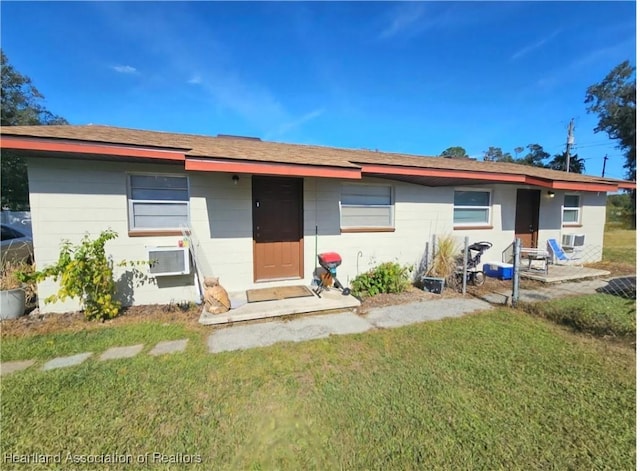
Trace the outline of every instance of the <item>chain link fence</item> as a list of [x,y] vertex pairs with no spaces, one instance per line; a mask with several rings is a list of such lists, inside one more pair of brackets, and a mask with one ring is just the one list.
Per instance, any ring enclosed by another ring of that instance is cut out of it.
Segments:
[[[513,254],[512,261],[514,268],[512,295],[512,304],[516,306],[518,302],[533,302],[567,296],[600,293],[636,300],[636,283],[635,260],[625,263],[602,262],[603,247],[598,245],[584,245],[576,247],[563,247],[557,243],[547,242],[547,250],[522,248],[520,241],[516,239],[513,245]],[[513,263],[515,259],[519,263]]]
[[[558,254],[549,246],[545,249],[522,248],[520,240],[516,239],[502,254],[502,262],[467,263],[463,260],[458,266],[458,285],[452,287],[460,294],[469,294],[495,304],[516,306],[520,303],[532,303],[573,296],[599,293],[621,297],[635,304],[636,294],[636,277],[635,254],[631,253],[628,262],[617,262],[603,261],[603,247],[598,245],[584,245],[577,248],[564,247]],[[465,239],[464,252],[474,254],[468,250],[474,246]],[[483,279],[478,273],[482,269]]]

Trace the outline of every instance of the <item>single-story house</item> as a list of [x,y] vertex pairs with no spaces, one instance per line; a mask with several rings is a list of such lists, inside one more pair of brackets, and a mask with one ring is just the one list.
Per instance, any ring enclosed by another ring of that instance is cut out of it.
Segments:
[[[129,304],[148,304],[190,301],[196,297],[193,269],[178,269],[184,260],[180,247],[185,232],[191,233],[198,263],[205,275],[216,275],[228,291],[312,282],[317,252],[336,251],[344,258],[337,274],[344,285],[376,263],[391,261],[418,266],[433,235],[469,236],[471,242],[489,240],[494,247],[482,257],[488,260],[500,260],[503,252],[517,236],[525,246],[545,248],[547,239],[573,233],[585,234],[586,243],[596,248],[595,259],[601,258],[607,193],[635,187],[635,183],[512,164],[269,142],[254,138],[220,135],[214,137],[89,125],[85,126],[21,126],[1,128],[1,149],[22,155],[27,159],[36,265],[42,267],[56,261],[63,238],[76,242],[87,232],[94,235],[111,227],[120,236],[106,245],[114,260],[146,260],[153,254],[166,262],[169,275],[156,277],[154,282],[130,289],[123,295]],[[40,306],[44,312],[62,312],[77,309],[77,303],[69,302]],[[41,300],[56,291],[55,283],[49,280],[38,285]]]

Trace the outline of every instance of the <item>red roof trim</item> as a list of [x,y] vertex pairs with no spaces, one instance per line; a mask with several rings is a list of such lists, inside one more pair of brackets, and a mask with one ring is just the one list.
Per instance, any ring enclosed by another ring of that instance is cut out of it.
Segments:
[[614,191],[618,190],[619,186],[615,184],[580,182],[554,181],[551,186],[552,189],[575,191],[605,192]]
[[596,182],[574,182],[553,180],[530,176],[514,174],[508,174],[451,169],[424,168],[412,167],[399,167],[387,165],[372,164],[371,165],[366,164],[362,166],[362,174],[392,175],[434,177],[449,178],[460,178],[478,180],[484,180],[488,182],[519,183],[537,186],[545,188],[561,190],[582,191],[589,191],[593,192],[604,191],[615,191],[620,187],[625,188],[622,185]]
[[620,182],[617,182],[617,186],[622,189],[635,189],[636,187],[636,182],[634,181],[624,181]]
[[180,152],[124,146],[91,143],[36,139],[8,136],[3,136],[0,140],[0,148],[5,149],[25,150],[51,152],[91,154],[155,159],[181,161],[185,161],[185,154]]
[[201,171],[256,174],[269,175],[278,175],[304,177],[340,178],[349,179],[361,179],[361,173],[359,168],[351,168],[328,167],[308,165],[302,165],[279,163],[263,163],[221,160],[211,160],[187,159],[185,162],[185,169],[189,171]]
[[483,180],[499,182],[504,182],[525,183],[525,176],[514,174],[504,174],[463,170],[446,169],[411,167],[400,167],[376,164],[364,164],[362,167],[362,173],[373,174],[432,177],[451,178],[465,178],[477,180]]

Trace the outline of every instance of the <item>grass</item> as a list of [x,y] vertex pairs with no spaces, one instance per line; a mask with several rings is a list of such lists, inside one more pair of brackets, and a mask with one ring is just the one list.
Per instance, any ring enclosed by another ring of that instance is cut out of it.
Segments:
[[112,346],[124,346],[144,343],[150,348],[158,342],[166,340],[175,340],[185,338],[194,338],[195,334],[179,324],[173,323],[140,322],[142,323],[111,327],[105,327],[75,332],[66,332],[44,335],[37,335],[22,337],[3,336],[0,352],[0,361],[8,361],[30,359],[45,360],[60,356],[66,356],[84,352],[101,352]]
[[[309,342],[212,355],[206,352],[205,337],[194,332],[174,332],[193,336],[186,353],[154,358],[146,355],[103,363],[91,359],[78,367],[42,372],[32,368],[2,378],[0,424],[3,431],[3,453],[61,453],[63,469],[68,451],[76,455],[128,453],[133,457],[155,452],[171,456],[197,455],[202,461],[189,469],[520,469],[543,468],[580,469],[635,469],[635,350],[576,335],[545,320],[509,310],[497,310],[488,313],[353,336],[341,336]],[[150,337],[158,326],[148,326],[124,340],[125,331],[109,327],[81,340],[81,350],[106,347],[108,343],[126,344]],[[36,346],[26,337],[10,345],[11,350],[25,351]],[[100,469],[129,469],[123,465],[103,465]],[[40,344],[58,336],[48,334],[39,339]],[[182,469],[185,465],[175,464],[162,469]]]
[[631,230],[616,229],[604,231],[603,261],[624,263],[632,265],[636,265],[636,230]]
[[635,300],[609,294],[594,294],[564,298],[522,306],[529,312],[540,315],[560,324],[568,325],[577,331],[600,336],[613,336],[635,340],[636,326],[636,309]]

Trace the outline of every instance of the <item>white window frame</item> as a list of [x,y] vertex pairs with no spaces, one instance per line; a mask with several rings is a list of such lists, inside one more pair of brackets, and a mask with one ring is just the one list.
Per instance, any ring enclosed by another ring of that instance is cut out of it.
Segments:
[[[167,204],[182,204],[186,206],[187,210],[187,218],[190,226],[190,180],[188,175],[175,173],[147,172],[127,172],[126,177],[127,193],[128,215],[128,222],[129,232],[133,233],[137,232],[156,231],[160,232],[165,231],[180,231],[186,229],[183,227],[175,227],[171,226],[157,227],[148,227],[136,228],[134,225],[134,203]],[[173,177],[185,178],[186,182],[187,200],[140,200],[132,198],[131,176]]]
[[[367,230],[384,229],[391,230],[395,229],[395,190],[394,186],[390,184],[353,182],[345,182],[341,185],[340,194],[340,224],[341,230],[362,230],[363,232]],[[352,226],[344,225],[343,220],[343,209],[348,207],[353,208],[370,208],[375,207],[390,208],[390,215],[391,225],[387,226],[370,226],[364,225]],[[345,186],[381,187],[389,189],[390,204],[344,204],[342,200]]]
[[[581,221],[582,195],[578,193],[565,193],[563,198],[562,211],[562,224],[570,226],[573,225],[580,225]],[[576,207],[571,206],[567,207],[565,204],[567,196],[574,196],[578,198],[578,203]],[[565,211],[577,212],[577,216],[575,221],[569,221],[565,220]]]
[[[453,227],[487,227],[491,226],[492,216],[493,193],[491,188],[467,188],[462,187],[458,188],[454,188],[453,203]],[[474,192],[489,193],[489,202],[487,206],[456,206],[455,201],[455,192]],[[483,209],[487,210],[487,220],[484,222],[473,223],[463,222],[455,222],[455,214],[456,208],[463,209]]]

